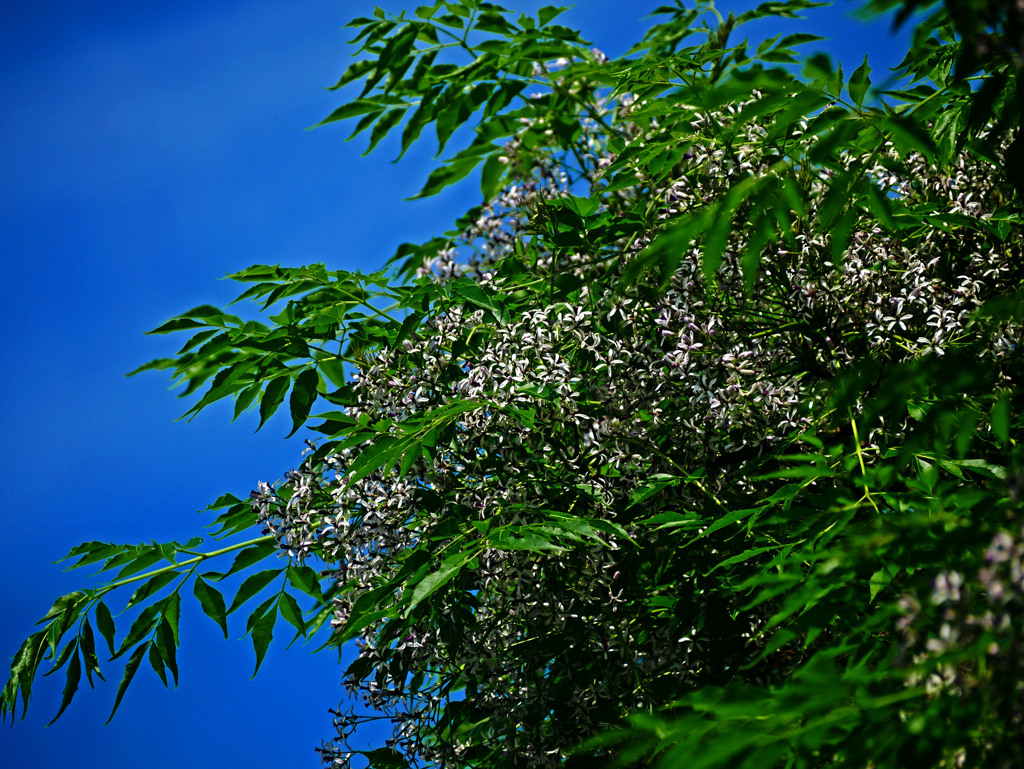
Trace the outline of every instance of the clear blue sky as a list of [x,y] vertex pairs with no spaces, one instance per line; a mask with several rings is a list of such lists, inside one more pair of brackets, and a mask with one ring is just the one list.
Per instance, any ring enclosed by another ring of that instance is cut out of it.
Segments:
[[[56,596],[89,584],[88,570],[67,573],[52,563],[81,541],[185,540],[207,522],[195,513],[226,490],[243,496],[261,480],[275,480],[298,462],[301,440],[283,441],[288,427],[278,418],[257,434],[251,413],[231,425],[228,407],[206,411],[191,423],[174,422],[187,406],[170,394],[164,375],[122,376],[145,360],[174,353],[182,340],[141,335],[172,315],[199,304],[230,302],[235,286],[217,278],[255,263],[326,263],[333,268],[376,270],[400,242],[427,239],[478,199],[472,182],[433,200],[402,203],[421,187],[431,152],[422,152],[393,167],[388,146],[361,160],[362,143],[344,144],[345,126],[304,131],[341,102],[326,90],[347,65],[345,22],[374,8],[361,0],[218,0],[163,2],[37,0],[8,6],[0,33],[0,99],[4,105],[0,163],[0,242],[5,294],[0,313],[5,338],[0,460],[8,498],[5,527],[9,550],[0,569],[0,652],[5,680],[9,659]],[[58,708],[64,675],[38,681],[27,720],[0,730],[0,764],[12,767],[246,767],[252,769],[320,766],[313,748],[332,736],[329,712],[342,698],[337,657],[275,642],[256,680],[249,681],[254,657],[240,616],[226,642],[213,623],[184,601],[179,689],[167,692],[144,664],[111,725],[104,727],[122,667],[105,665],[108,682],[91,692],[84,681],[73,705],[53,727],[43,728]],[[840,57],[848,74],[869,51],[876,71],[896,63],[904,47],[881,23],[869,28],[844,18],[853,5],[840,4],[784,26],[786,32],[811,31],[834,39],[821,47]],[[564,18],[611,55],[622,53],[645,29],[639,21],[657,1],[583,0]],[[507,6],[528,11],[548,3],[507,1]],[[388,11],[415,7],[414,3],[380,2]],[[750,7],[721,0],[719,9]]]

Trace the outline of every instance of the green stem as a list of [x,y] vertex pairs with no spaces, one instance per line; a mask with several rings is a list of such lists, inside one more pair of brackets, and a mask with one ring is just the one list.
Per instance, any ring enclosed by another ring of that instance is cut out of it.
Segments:
[[872,496],[868,483],[865,465],[856,422],[851,410],[850,415],[850,420],[854,437],[854,445],[859,465],[862,475],[864,487],[864,497],[861,499],[867,499],[879,515],[880,511]]
[[275,535],[266,535],[211,552],[198,554],[194,558],[121,580],[104,587],[98,597],[112,590],[121,586],[153,577],[159,574],[184,567],[193,565],[212,558],[253,545],[259,544],[273,540]]

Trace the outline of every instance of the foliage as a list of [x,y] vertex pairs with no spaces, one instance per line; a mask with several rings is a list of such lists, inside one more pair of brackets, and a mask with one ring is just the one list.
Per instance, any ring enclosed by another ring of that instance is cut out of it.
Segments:
[[[419,196],[430,195],[478,171],[484,203],[429,243],[402,245],[385,270],[368,275],[310,267],[253,266],[230,277],[250,286],[238,296],[276,308],[267,326],[204,305],[171,319],[153,333],[193,332],[177,355],[141,368],[170,370],[189,395],[210,383],[186,416],[226,397],[264,423],[288,400],[293,433],[306,426],[321,434],[299,469],[241,499],[227,494],[211,506],[224,549],[200,553],[198,541],[147,546],[81,545],[68,556],[118,572],[109,584],[60,598],[19,652],[1,702],[4,714],[27,704],[35,672],[46,659],[68,675],[62,713],[85,674],[99,673],[93,622],[114,657],[129,655],[117,703],[145,656],[163,680],[174,667],[181,590],[191,579],[195,598],[226,633],[226,616],[260,595],[247,624],[260,665],[280,614],[302,637],[330,625],[329,647],[355,640],[360,653],[344,675],[349,690],[394,724],[394,740],[373,751],[352,751],[346,741],[365,716],[339,710],[324,762],[346,767],[358,752],[373,766],[526,766],[1019,765],[1022,721],[1021,640],[1021,337],[1020,19],[1000,4],[952,3],[921,21],[898,88],[874,89],[867,60],[847,78],[825,55],[796,53],[819,38],[795,33],[752,45],[736,38],[744,23],[767,16],[790,17],[815,3],[791,0],[722,19],[712,7],[662,6],[647,36],[622,59],[612,60],[556,20],[562,9],[547,6],[533,19],[484,2],[438,2],[413,14],[355,19],[357,59],[336,85],[362,90],[322,122],[356,119],[372,150],[395,131],[403,154],[430,128],[441,152],[462,145],[430,173]],[[119,645],[105,596],[137,582],[127,607],[144,607]],[[229,605],[213,584],[236,572],[248,575]],[[231,552],[235,560],[224,573],[197,569]],[[237,543],[256,524],[263,536]]]

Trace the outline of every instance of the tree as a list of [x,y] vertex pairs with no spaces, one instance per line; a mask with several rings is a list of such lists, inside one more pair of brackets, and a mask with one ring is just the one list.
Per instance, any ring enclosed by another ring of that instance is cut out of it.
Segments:
[[[363,83],[362,93],[323,121],[357,120],[372,149],[399,127],[403,154],[431,128],[442,152],[455,140],[465,144],[428,176],[421,197],[479,172],[483,203],[433,241],[403,245],[385,270],[367,275],[309,267],[254,266],[230,277],[250,285],[239,297],[278,307],[265,325],[205,305],[173,318],[155,332],[193,332],[178,355],[140,368],[171,371],[189,395],[210,384],[187,414],[230,396],[238,413],[258,406],[261,426],[288,399],[294,432],[318,418],[304,465],[242,499],[227,493],[212,505],[226,548],[198,552],[199,541],[127,548],[94,541],[71,551],[76,564],[121,569],[110,584],[61,597],[18,653],[1,701],[4,713],[27,704],[35,671],[45,659],[68,672],[62,712],[85,674],[99,670],[94,626],[115,657],[128,655],[117,702],[145,657],[162,677],[175,670],[180,594],[186,583],[215,622],[262,594],[247,623],[260,664],[280,615],[302,636],[331,625],[330,647],[356,640],[360,655],[345,673],[347,686],[394,724],[394,741],[362,755],[374,766],[737,765],[1018,764],[1021,725],[1019,483],[1021,279],[1019,17],[998,4],[952,4],[920,22],[899,89],[873,90],[867,60],[847,79],[823,53],[801,58],[795,49],[818,38],[796,33],[751,47],[735,40],[742,24],[767,15],[788,17],[814,3],[793,0],[722,19],[712,7],[663,6],[649,32],[625,58],[612,61],[543,8],[534,19],[482,2],[441,2],[398,17],[354,19],[360,56],[337,84]],[[119,644],[105,596],[131,583],[140,613]],[[325,761],[344,767],[354,758],[345,741],[363,717],[340,711]],[[248,575],[229,605],[215,583],[240,571]],[[208,560],[231,554],[230,568],[199,573]]]

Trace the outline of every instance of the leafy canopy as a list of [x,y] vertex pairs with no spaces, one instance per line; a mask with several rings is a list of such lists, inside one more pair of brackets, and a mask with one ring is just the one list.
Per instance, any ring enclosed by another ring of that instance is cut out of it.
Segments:
[[[1021,762],[1021,391],[1021,11],[1004,3],[873,0],[867,14],[898,7],[897,24],[923,9],[895,87],[876,87],[868,59],[847,77],[824,53],[800,53],[821,39],[801,32],[748,44],[742,26],[761,17],[791,18],[819,3],[789,0],[724,18],[712,7],[659,6],[648,33],[625,56],[612,61],[544,7],[533,17],[472,0],[353,20],[357,58],[334,88],[360,91],[321,123],[352,121],[372,152],[393,133],[403,155],[429,132],[441,159],[416,197],[476,178],[484,201],[428,243],[403,244],[381,272],[256,265],[231,275],[266,316],[266,324],[201,305],[150,332],[190,334],[177,355],[139,368],[167,370],[195,400],[186,417],[225,397],[266,423],[287,401],[292,429],[319,432],[300,468],[242,498],[227,493],[210,506],[217,549],[200,550],[204,540],[133,546],[91,542],[72,549],[73,567],[99,565],[108,582],[59,598],[15,656],[0,712],[26,708],[41,663],[66,672],[62,714],[85,676],[101,675],[96,630],[113,658],[126,658],[114,711],[142,662],[176,681],[181,593],[187,588],[227,636],[227,616],[257,600],[246,622],[260,668],[279,618],[327,647],[358,643],[345,685],[378,715],[339,710],[324,762],[345,767],[359,756],[372,766],[799,766],[1015,765]],[[373,751],[352,750],[346,741],[360,722],[386,716],[395,738]],[[119,590],[135,616],[121,640],[107,602]],[[234,574],[246,575],[230,602],[216,585]]]

